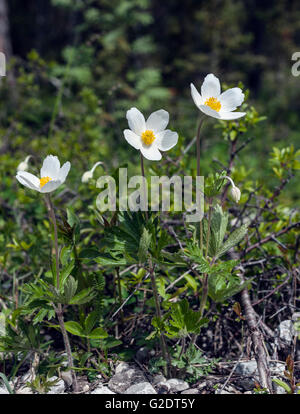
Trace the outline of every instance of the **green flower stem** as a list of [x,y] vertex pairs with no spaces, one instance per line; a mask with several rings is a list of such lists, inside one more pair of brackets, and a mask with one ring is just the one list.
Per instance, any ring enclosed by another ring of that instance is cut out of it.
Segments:
[[[161,321],[162,317],[160,306],[159,298],[156,284],[154,272],[154,268],[151,257],[149,257],[149,270],[152,287],[154,297],[155,301],[156,313],[157,318]],[[170,371],[171,363],[170,355],[169,355],[164,335],[161,332],[160,337],[160,342],[164,360],[167,361],[167,365],[165,368],[165,374],[167,377]],[[143,156],[141,152],[141,172],[143,177],[145,178],[144,163]],[[146,188],[144,185],[144,198],[146,201]],[[147,221],[148,219],[148,213],[147,208],[145,212],[146,218]]]
[[[118,289],[119,305],[121,308],[122,304],[122,297],[121,282],[119,269],[117,266],[116,271],[117,279]],[[120,312],[121,320],[122,324],[124,324],[124,313],[122,308]]]
[[211,234],[211,223],[212,209],[211,200],[209,200],[209,204],[208,221],[208,226],[207,230],[206,245],[205,258],[207,258],[208,254],[209,245]]
[[[149,258],[149,268],[152,287],[153,292],[155,301],[156,313],[157,317],[161,322],[162,316],[160,306],[159,298],[157,290],[156,282],[155,280],[154,269],[151,258]],[[171,365],[171,361],[169,353],[167,347],[164,334],[160,332],[160,341],[164,360],[167,361],[167,366],[163,368],[165,368],[165,375],[168,376],[170,371]]]
[[[72,367],[74,366],[71,348],[69,338],[66,330],[64,321],[62,305],[59,303],[55,309],[59,323],[62,334],[66,352],[68,357],[68,366],[70,370],[72,377],[72,381],[73,389],[76,393],[78,391],[78,387],[76,375]],[[59,257],[58,242],[57,225],[54,211],[50,196],[50,194],[47,194],[46,197],[48,211],[52,221],[54,230],[54,240],[56,263],[56,287],[58,291],[60,287],[59,270]]]
[[[197,131],[196,150],[197,148],[197,176],[201,177],[200,176],[200,154],[201,150],[200,145],[200,138],[201,128],[203,124],[204,120],[204,118],[203,116],[200,120],[199,125]],[[203,225],[202,220],[200,220],[199,225],[199,246],[202,253],[203,250]]]
[[[204,312],[207,300],[208,294],[208,274],[206,273],[203,278],[202,288],[202,292],[199,310],[200,314],[199,321],[202,319]],[[209,244],[211,233],[211,227],[212,205],[212,201],[210,198],[209,203],[208,224],[206,241],[206,245],[205,258],[207,258],[208,254]],[[192,337],[192,344],[195,344],[197,338],[197,334]]]

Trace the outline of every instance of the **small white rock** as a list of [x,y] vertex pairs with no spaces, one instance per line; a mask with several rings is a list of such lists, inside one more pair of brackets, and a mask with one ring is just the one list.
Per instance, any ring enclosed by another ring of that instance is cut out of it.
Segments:
[[159,383],[165,382],[167,381],[165,377],[163,375],[159,374],[157,375],[156,375],[153,377],[152,384],[155,385]]
[[0,386],[0,394],[9,394],[9,392],[5,386],[1,387],[3,386]]
[[130,368],[130,367],[126,362],[122,362],[118,364],[115,370],[115,373],[118,374],[126,370],[129,370]]
[[115,392],[111,391],[109,388],[102,385],[100,386],[90,393],[93,394],[115,394]]
[[189,389],[189,387],[188,383],[180,379],[172,378],[174,379],[169,379],[166,383],[170,385],[172,393],[173,392],[178,392],[183,391]]
[[165,394],[163,393],[168,393],[171,389],[170,383],[169,385],[166,381],[162,381],[160,382],[156,384],[155,383],[155,387],[160,395],[162,393]]
[[129,387],[125,392],[125,394],[158,394],[149,382],[143,382],[141,383],[135,384]]
[[236,373],[240,375],[248,376],[252,375],[257,374],[257,365],[256,360],[248,360],[250,361],[239,362],[235,370]]
[[183,394],[198,394],[200,393],[198,389],[192,388],[193,389],[188,389],[180,393]]
[[33,392],[31,388],[26,386],[24,387],[23,387],[16,391],[16,394],[33,394]]
[[287,344],[290,344],[293,340],[293,338],[295,334],[294,325],[293,321],[289,320],[285,320],[280,323],[278,327],[279,337],[281,340]]
[[70,387],[71,386],[73,382],[72,377],[72,375],[70,371],[62,371],[61,373],[61,377],[62,379],[65,383],[67,387]]

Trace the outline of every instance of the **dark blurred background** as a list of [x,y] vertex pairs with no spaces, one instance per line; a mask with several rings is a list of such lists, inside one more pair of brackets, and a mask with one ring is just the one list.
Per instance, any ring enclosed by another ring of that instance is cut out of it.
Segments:
[[[125,111],[133,105],[148,113],[163,107],[171,112],[172,128],[177,129],[188,143],[195,133],[198,113],[190,97],[190,81],[200,88],[204,75],[212,72],[229,86],[235,86],[241,81],[250,92],[249,99],[261,115],[268,117],[250,132],[256,136],[241,161],[260,178],[267,168],[266,158],[274,145],[281,147],[291,144],[299,147],[300,127],[300,77],[291,76],[292,54],[300,49],[300,2],[295,0],[245,1],[235,0],[171,0],[0,0],[0,49],[6,52],[12,70],[6,81],[12,86],[5,103],[1,103],[1,121],[6,132],[12,120],[18,125],[17,132],[19,139],[5,144],[4,149],[17,152],[21,149],[33,152],[40,148],[38,142],[68,151],[61,140],[66,133],[74,140],[73,151],[85,151],[106,158],[110,156],[117,162],[127,157],[121,150],[122,131],[126,126]],[[214,131],[207,127],[204,148],[209,156],[226,160],[228,151]],[[86,148],[76,146],[78,141],[88,143]]]

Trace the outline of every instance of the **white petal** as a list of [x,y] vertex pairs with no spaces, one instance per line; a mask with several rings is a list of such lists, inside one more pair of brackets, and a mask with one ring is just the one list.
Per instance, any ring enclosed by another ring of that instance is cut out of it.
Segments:
[[139,136],[145,131],[146,127],[145,119],[142,113],[136,108],[132,108],[126,112],[126,117],[128,121],[129,128]]
[[61,181],[57,180],[51,180],[42,187],[41,187],[39,191],[42,193],[49,193],[55,190],[62,184]]
[[205,105],[201,105],[200,104],[199,109],[207,115],[211,116],[215,118],[220,119],[221,117],[220,118],[220,113],[210,108],[209,106]]
[[69,172],[71,167],[71,165],[69,161],[67,161],[61,168],[59,172],[58,179],[61,183],[64,183]]
[[177,144],[178,140],[178,136],[177,132],[174,132],[170,130],[166,130],[156,135],[158,136],[155,138],[157,138],[156,144],[159,150],[166,151],[170,150],[172,148]]
[[162,156],[158,149],[156,145],[152,144],[153,145],[147,146],[142,145],[140,150],[142,154],[146,159],[156,161],[160,160],[162,157]]
[[246,115],[246,113],[244,112],[224,112],[224,113],[220,111],[219,113],[220,115],[220,119],[225,120],[234,120],[242,117]]
[[57,156],[49,155],[44,159],[42,167],[40,172],[41,178],[44,177],[49,177],[54,180],[58,177],[60,169],[60,162]]
[[241,89],[237,87],[235,88],[229,89],[221,94],[219,98],[221,105],[222,111],[227,112],[233,111],[244,102],[244,95]]
[[25,171],[19,171],[16,177],[19,182],[27,187],[38,191],[40,182],[39,178],[30,173],[29,173]]
[[152,113],[149,117],[146,122],[146,129],[148,130],[152,130],[156,133],[165,130],[165,129],[169,122],[169,113],[162,109]]
[[191,94],[194,102],[197,107],[198,107],[203,104],[204,104],[204,101],[202,97],[194,85],[192,83],[190,84],[191,90]]
[[203,83],[201,87],[201,95],[203,98],[205,100],[211,97],[217,97],[221,94],[221,89],[219,80],[216,76],[212,74],[208,74],[205,78]]
[[142,138],[132,131],[128,129],[127,129],[123,131],[124,135],[125,138],[128,143],[136,149],[140,149],[142,144],[141,139]]

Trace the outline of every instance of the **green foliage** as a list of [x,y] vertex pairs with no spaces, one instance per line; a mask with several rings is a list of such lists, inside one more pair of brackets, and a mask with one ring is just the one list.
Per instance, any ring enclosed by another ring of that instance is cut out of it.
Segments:
[[171,338],[180,338],[188,336],[188,334],[199,334],[202,326],[204,326],[210,321],[206,318],[202,318],[200,311],[192,311],[186,298],[178,303],[172,304],[170,310],[170,318],[165,326],[166,335]]
[[50,391],[51,387],[55,386],[59,382],[59,378],[52,380],[46,376],[42,375],[38,375],[30,382],[26,382],[26,386],[30,387],[33,392],[36,392],[40,394],[44,394]]
[[232,272],[237,263],[236,261],[227,261],[229,262],[222,263],[218,265],[214,265],[209,274],[208,279],[208,293],[211,298],[216,302],[223,302],[227,300],[251,284],[251,280],[241,283],[239,276]]
[[200,379],[201,377],[206,376],[212,371],[218,361],[217,359],[208,359],[204,357],[202,351],[198,349],[194,346],[190,345],[183,353],[180,346],[177,346],[175,351],[172,356],[172,365],[178,369],[180,377],[186,378],[187,382],[194,383]]
[[[2,78],[1,85],[0,171],[1,176],[0,221],[0,264],[1,272],[0,299],[6,305],[0,314],[0,348],[11,367],[11,380],[36,352],[41,358],[32,390],[45,393],[50,385],[49,379],[62,364],[62,357],[57,350],[57,339],[48,341],[46,335],[59,328],[57,309],[61,305],[77,371],[93,380],[98,371],[110,376],[115,358],[133,358],[136,344],[154,347],[162,333],[166,336],[172,368],[192,382],[209,373],[216,361],[206,359],[197,348],[186,344],[191,336],[205,331],[208,320],[213,326],[235,294],[246,288],[256,289],[260,276],[268,275],[261,283],[267,289],[273,289],[297,269],[299,240],[298,181],[289,182],[299,169],[299,151],[291,144],[298,141],[299,107],[299,89],[290,75],[290,52],[295,50],[294,37],[297,25],[284,13],[286,2],[274,2],[271,21],[262,4],[248,11],[244,2],[227,1],[215,7],[214,2],[162,2],[146,0],[52,0],[45,24],[59,20],[54,32],[44,29],[22,53],[11,60],[9,69],[14,78]],[[198,112],[190,98],[189,84],[192,80],[199,87],[204,75],[211,71],[225,74],[223,89],[239,84],[246,95],[241,109],[247,116],[233,121],[205,120],[201,136],[201,172],[205,177],[204,195],[213,207],[210,221],[206,209],[203,224],[203,248],[199,242],[200,234],[199,225],[186,225],[181,214],[171,209],[170,213],[116,212],[100,213],[94,205],[98,193],[97,178],[105,174],[115,177],[118,190],[118,167],[128,167],[129,174],[139,173],[139,159],[134,149],[128,147],[121,131],[127,127],[125,112],[134,105],[147,114],[164,107],[171,113],[171,129],[179,131],[179,143],[158,163],[145,163],[146,171],[154,175],[196,175],[196,160],[189,144],[196,130]],[[15,172],[19,163],[30,153],[29,171],[37,174],[42,158],[49,153],[59,154],[62,161],[71,160],[72,166],[68,179],[53,196],[59,236],[59,270],[54,259],[52,229],[41,194],[21,188],[15,180]],[[224,176],[231,176],[242,191],[240,203],[236,204],[224,196],[227,185]],[[154,316],[153,286],[150,287],[149,268],[150,261],[162,307],[162,318]],[[88,183],[81,183],[81,176],[98,160],[104,162]],[[159,357],[151,361],[153,371],[166,367],[167,361]],[[266,60],[254,41],[259,34],[268,51]],[[11,32],[24,11],[20,3],[15,9]],[[243,85],[252,85],[256,78],[262,87],[250,93]],[[237,270],[248,261],[252,264],[243,268],[246,282],[242,283]],[[208,297],[201,311],[198,304],[206,293],[206,280]],[[276,140],[269,166],[265,157]],[[294,9],[293,15],[296,22],[300,14]],[[249,21],[257,23],[251,33]],[[277,53],[277,42],[280,43],[280,60]],[[112,317],[122,303],[122,310]],[[291,35],[282,37],[285,30]]]

